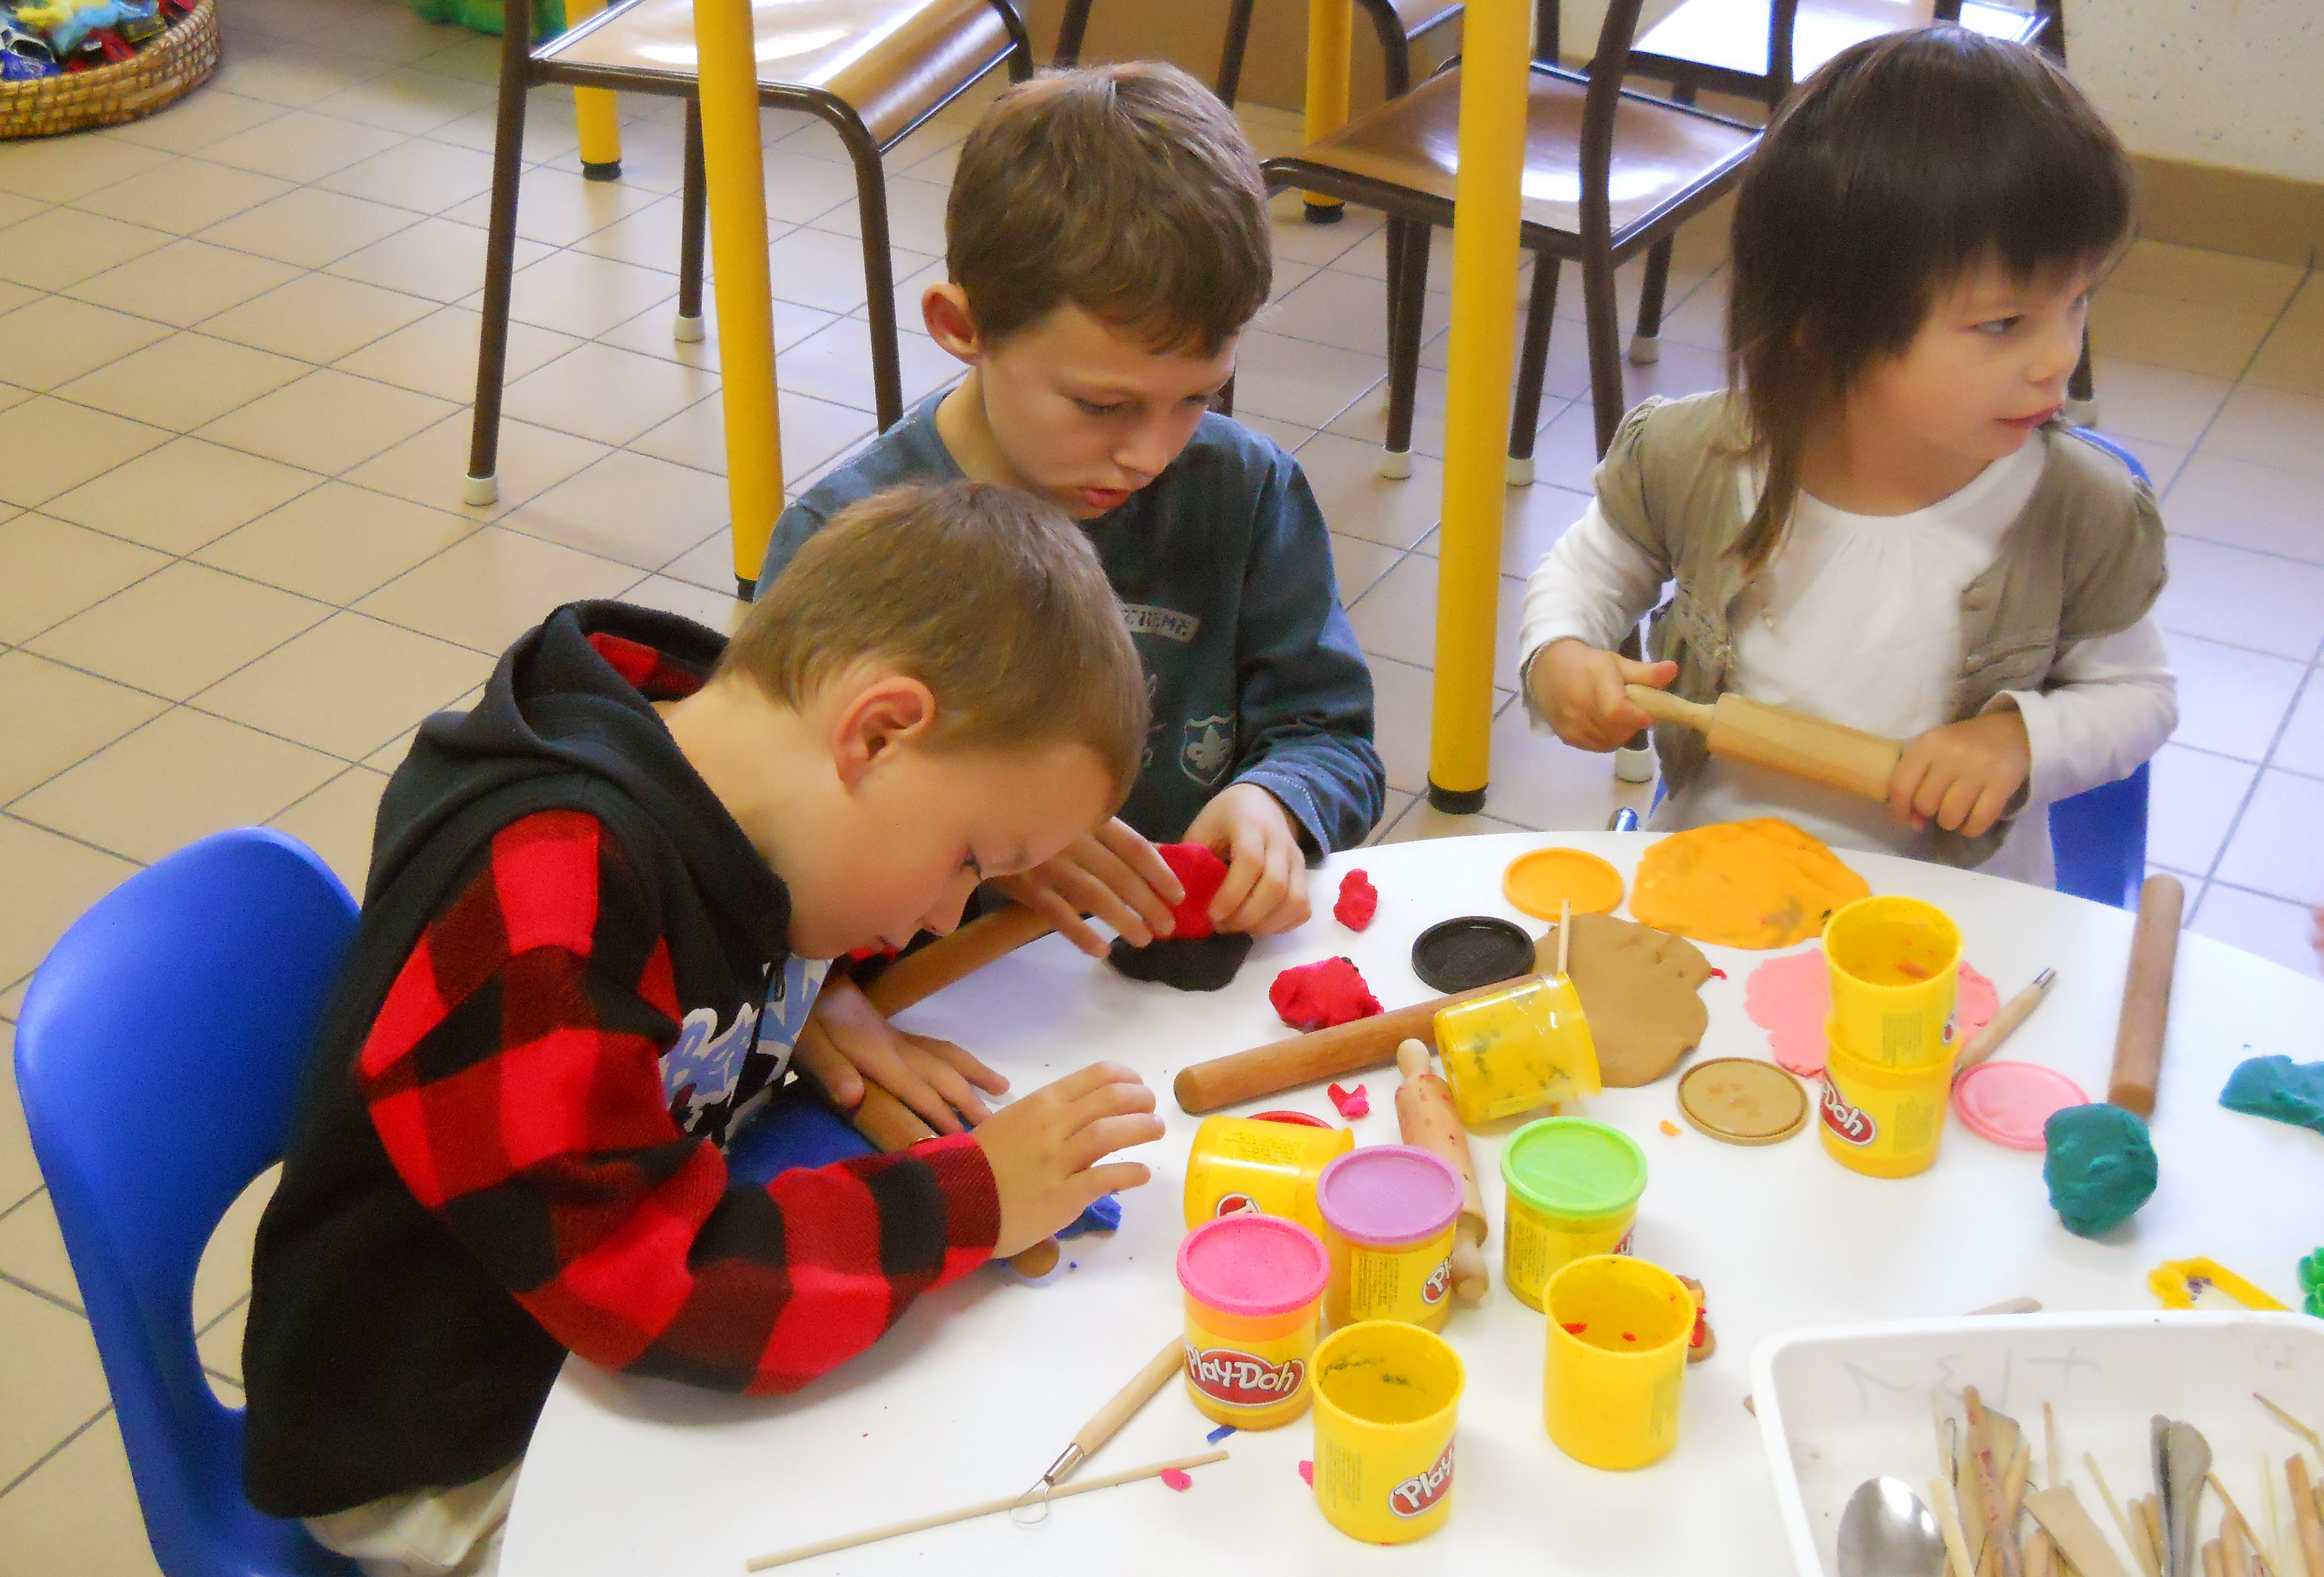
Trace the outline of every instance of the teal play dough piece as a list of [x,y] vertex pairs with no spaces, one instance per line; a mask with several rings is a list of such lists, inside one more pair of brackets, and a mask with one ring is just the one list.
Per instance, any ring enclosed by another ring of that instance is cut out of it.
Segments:
[[2246,1059],[2233,1071],[2219,1098],[2221,1105],[2232,1111],[2273,1120],[2324,1132],[2324,1063],[2301,1065],[2282,1055]]
[[2106,1102],[2070,1107],[2051,1115],[2044,1127],[2045,1154],[2043,1175],[2051,1203],[2068,1230],[2084,1237],[2097,1237],[2127,1219],[2152,1196],[2159,1175],[2156,1158],[2144,1124],[2131,1112]]

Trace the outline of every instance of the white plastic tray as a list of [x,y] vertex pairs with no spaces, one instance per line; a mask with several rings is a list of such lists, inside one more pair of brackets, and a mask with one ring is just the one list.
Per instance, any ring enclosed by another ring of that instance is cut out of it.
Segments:
[[[2324,1322],[2299,1314],[2185,1312],[1971,1317],[1792,1331],[1768,1337],[1752,1359],[1754,1404],[1794,1567],[1803,1577],[1837,1577],[1833,1549],[1846,1499],[1866,1478],[1897,1476],[1923,1495],[1937,1469],[1931,1392],[1941,1391],[1950,1414],[1960,1416],[1960,1387],[1975,1384],[1987,1403],[2015,1418],[2032,1437],[2036,1480],[2043,1469],[2042,1404],[2053,1406],[2061,1479],[2070,1484],[2133,1571],[2081,1457],[2090,1452],[2116,1495],[2125,1500],[2151,1489],[2149,1421],[2158,1412],[2195,1424],[2212,1445],[2217,1475],[2251,1518],[2264,1520],[2259,1453],[2277,1465],[2301,1443],[2252,1398],[2258,1391],[2312,1426],[2324,1426]],[[2205,1497],[2205,1526],[2216,1517],[2216,1496]],[[2290,1515],[2280,1480],[2276,1502]]]

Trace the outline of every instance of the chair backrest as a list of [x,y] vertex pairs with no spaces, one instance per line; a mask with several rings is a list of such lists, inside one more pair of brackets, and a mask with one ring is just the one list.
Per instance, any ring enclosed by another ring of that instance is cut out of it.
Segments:
[[15,1046],[16,1074],[28,1128],[91,1321],[156,1559],[171,1577],[355,1572],[355,1567],[318,1546],[299,1524],[268,1517],[251,1508],[241,1490],[243,1415],[218,1403],[200,1371],[190,1311],[194,1275],[209,1236],[235,1196],[282,1154],[312,1041],[355,926],[355,903],[321,860],[292,838],[250,827],[205,838],[133,877],[93,906],[50,952],[28,993]]

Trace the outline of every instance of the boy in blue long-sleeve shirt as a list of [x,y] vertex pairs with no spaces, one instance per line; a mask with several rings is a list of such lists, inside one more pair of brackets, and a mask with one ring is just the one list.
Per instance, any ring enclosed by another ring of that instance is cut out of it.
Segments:
[[[845,505],[898,482],[971,476],[1041,493],[1083,522],[1124,604],[1148,678],[1153,718],[1139,778],[1120,816],[1038,870],[997,884],[1095,954],[1105,944],[1079,917],[1090,913],[1137,945],[1167,933],[1180,888],[1151,844],[1192,841],[1217,849],[1231,867],[1211,912],[1219,929],[1272,934],[1306,920],[1305,863],[1362,841],[1383,809],[1386,774],[1374,747],[1371,678],[1337,596],[1326,525],[1297,463],[1272,441],[1208,409],[1232,374],[1238,337],[1268,299],[1272,269],[1263,180],[1240,126],[1210,92],[1173,67],[1148,63],[1047,74],[1001,98],[963,147],[947,210],[947,282],[929,287],[922,303],[929,334],[971,368],[962,383],[928,400],[796,503],[778,522],[758,584],[763,591],[812,533]],[[835,1001],[835,1034],[862,1034],[862,1019]]]

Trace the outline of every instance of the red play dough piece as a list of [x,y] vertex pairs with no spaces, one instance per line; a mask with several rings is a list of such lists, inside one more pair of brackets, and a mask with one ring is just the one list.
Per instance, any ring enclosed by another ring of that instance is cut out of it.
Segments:
[[1225,862],[1207,846],[1191,844],[1159,844],[1157,852],[1183,885],[1185,897],[1171,909],[1176,926],[1173,935],[1177,939],[1199,939],[1212,936],[1214,928],[1208,910],[1229,870]]
[[1269,1001],[1286,1024],[1301,1031],[1310,1031],[1381,1013],[1383,1010],[1350,959],[1337,957],[1282,971],[1269,987]]
[[1370,1104],[1366,1087],[1360,1084],[1349,1091],[1335,1083],[1328,1086],[1328,1095],[1343,1119],[1351,1121],[1370,1114]]
[[1334,918],[1350,929],[1360,932],[1367,928],[1376,914],[1379,902],[1379,892],[1363,870],[1351,870],[1343,877],[1333,912]]

